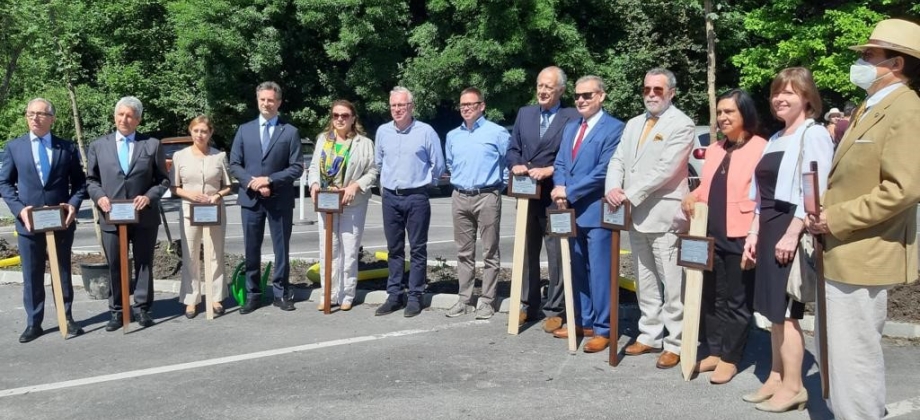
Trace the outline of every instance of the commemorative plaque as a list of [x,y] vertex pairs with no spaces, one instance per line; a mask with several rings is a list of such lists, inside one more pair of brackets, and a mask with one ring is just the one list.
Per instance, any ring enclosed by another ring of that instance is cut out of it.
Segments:
[[540,197],[541,190],[539,182],[527,175],[511,175],[508,192],[509,196],[518,198],[535,199],[541,198]]
[[630,215],[629,204],[626,202],[615,208],[607,203],[602,199],[602,218],[601,223],[602,227],[612,230],[627,230],[630,222]]
[[32,227],[32,231],[37,233],[46,232],[50,232],[64,229],[65,225],[65,212],[63,206],[43,206],[45,207],[32,208],[28,213],[29,222]]
[[132,224],[138,222],[138,213],[134,206],[133,200],[110,200],[110,204],[111,208],[109,212],[105,213],[105,219],[108,224]]
[[221,225],[222,221],[220,206],[218,203],[212,204],[206,204],[192,203],[190,206],[190,226],[212,226]]
[[575,213],[573,209],[559,209],[555,210],[547,210],[548,235],[559,237],[571,237],[576,235]]
[[714,248],[714,239],[712,238],[687,235],[680,235],[678,246],[678,260],[677,265],[684,267],[710,271],[712,269]]
[[344,194],[344,190],[321,190],[317,192],[315,204],[315,211],[327,213],[343,213],[342,199]]

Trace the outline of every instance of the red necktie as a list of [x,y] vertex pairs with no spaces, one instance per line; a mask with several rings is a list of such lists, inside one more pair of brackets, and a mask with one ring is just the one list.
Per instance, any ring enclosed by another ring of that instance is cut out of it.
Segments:
[[580,129],[575,142],[574,146],[572,150],[572,158],[575,158],[580,147],[585,134],[587,127],[587,123],[585,119],[580,126]]

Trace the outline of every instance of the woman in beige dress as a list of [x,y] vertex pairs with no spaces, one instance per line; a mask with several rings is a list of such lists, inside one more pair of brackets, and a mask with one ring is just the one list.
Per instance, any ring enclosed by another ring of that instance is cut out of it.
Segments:
[[[372,141],[366,137],[362,125],[358,122],[354,105],[346,100],[333,101],[328,127],[317,136],[317,142],[310,166],[308,183],[314,203],[319,189],[343,190],[343,212],[333,216],[333,236],[331,292],[331,305],[341,305],[341,311],[351,310],[356,291],[359,253],[371,188],[377,179],[378,171],[374,158],[374,146]],[[324,237],[326,227],[324,218],[321,213],[318,217],[319,222],[321,267],[320,273],[324,273],[325,262]],[[318,309],[323,310],[323,290],[321,289]]]
[[[182,199],[182,278],[179,298],[186,306],[185,316],[190,319],[197,315],[197,305],[201,302],[202,258],[198,257],[201,244],[204,243],[204,273],[212,282],[212,290],[205,291],[213,296],[213,309],[215,314],[221,315],[225,312],[221,302],[226,295],[227,278],[224,272],[224,242],[226,223],[226,214],[222,199],[230,193],[230,181],[227,166],[227,154],[210,146],[210,139],[213,133],[213,125],[207,116],[199,116],[190,121],[189,130],[194,144],[173,154],[172,178],[173,182],[173,193]],[[190,226],[190,203],[220,204],[221,222],[220,226]]]

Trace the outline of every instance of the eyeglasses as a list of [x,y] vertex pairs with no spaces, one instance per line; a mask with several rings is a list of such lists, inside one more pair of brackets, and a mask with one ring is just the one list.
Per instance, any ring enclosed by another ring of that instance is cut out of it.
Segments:
[[592,100],[594,96],[595,92],[589,92],[577,93],[577,91],[574,95],[574,99],[577,100],[581,99],[586,100]]
[[664,94],[666,90],[664,87],[657,86],[655,87],[651,87],[645,86],[642,91],[643,92],[643,96],[649,96],[653,91],[655,96],[664,96]]
[[53,116],[53,114],[45,112],[33,112],[29,111],[31,112],[26,112],[25,116],[28,118],[39,118],[39,119],[51,117]]
[[409,107],[409,106],[413,104],[413,102],[409,102],[407,103],[400,103],[390,104],[390,109],[405,109]]
[[347,119],[351,117],[353,115],[349,113],[332,113],[332,117],[334,120],[343,119]]
[[482,101],[475,101],[477,102],[465,103],[461,103],[458,105],[458,109],[463,110],[468,109],[472,109],[481,104],[482,104]]

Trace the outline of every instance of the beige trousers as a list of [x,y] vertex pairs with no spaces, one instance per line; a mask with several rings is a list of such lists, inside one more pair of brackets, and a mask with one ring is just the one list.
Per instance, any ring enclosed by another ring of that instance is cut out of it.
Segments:
[[[203,264],[205,278],[210,278],[213,282],[211,291],[204,291],[212,294],[214,302],[220,302],[225,298],[228,280],[228,276],[225,275],[224,258],[224,248],[225,226],[191,226],[187,215],[183,213],[182,240],[182,278],[180,288],[180,301],[186,305],[196,305],[201,302],[203,283],[201,276]],[[203,258],[198,258],[202,242],[204,246]],[[226,220],[225,213],[222,220]]]

